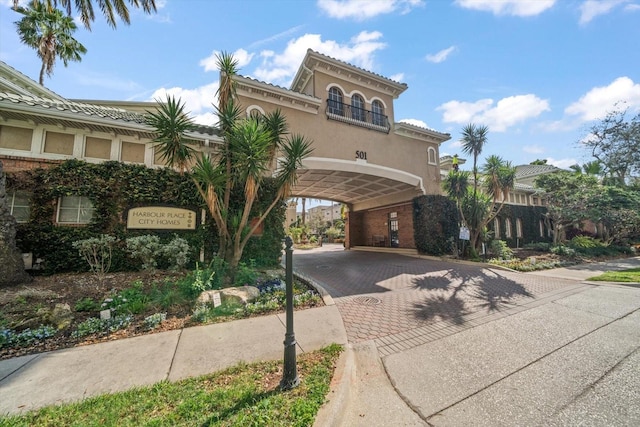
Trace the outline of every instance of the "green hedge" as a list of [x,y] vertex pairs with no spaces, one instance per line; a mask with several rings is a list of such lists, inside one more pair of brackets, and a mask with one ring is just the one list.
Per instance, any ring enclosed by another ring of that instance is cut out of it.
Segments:
[[436,195],[419,196],[413,200],[414,238],[418,252],[437,256],[451,253],[452,243],[457,241],[458,234],[459,230],[458,225],[458,212],[454,202],[444,196]]
[[[157,234],[163,243],[171,240],[174,233],[187,240],[194,251],[191,258],[197,261],[200,248],[204,247],[206,259],[210,259],[217,250],[217,232],[209,214],[204,225],[200,225],[200,214],[203,204],[190,178],[167,168],[153,169],[140,165],[132,165],[111,161],[95,164],[77,160],[70,160],[49,169],[37,169],[7,174],[8,189],[29,191],[32,195],[29,223],[18,225],[17,244],[21,251],[33,253],[34,259],[41,258],[45,260],[43,273],[48,274],[69,271],[87,271],[88,267],[71,245],[74,241],[106,234],[114,235],[119,241],[114,251],[112,271],[131,271],[139,267],[128,260],[125,250],[125,238],[146,234]],[[198,228],[194,230],[159,231],[155,230],[127,230],[125,214],[128,208],[149,205],[165,205],[192,209],[198,213]],[[285,212],[283,207],[270,217],[265,225],[265,242],[252,242],[243,259],[254,259],[261,264],[275,264],[281,253],[282,224]],[[89,197],[96,210],[91,223],[84,226],[74,226],[54,225],[58,197],[75,195]],[[268,183],[262,191],[264,195],[273,190]]]

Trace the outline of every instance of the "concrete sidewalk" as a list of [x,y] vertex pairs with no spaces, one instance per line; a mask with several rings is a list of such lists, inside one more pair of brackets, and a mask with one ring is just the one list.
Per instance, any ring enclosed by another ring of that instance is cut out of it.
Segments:
[[[282,359],[284,352],[283,342],[286,329],[286,314],[273,315],[240,320],[224,323],[194,327],[103,343],[72,348],[0,361],[0,414],[16,414],[48,405],[74,401],[101,394],[126,390],[133,387],[153,384],[165,380],[173,381],[214,372],[239,363]],[[299,353],[313,351],[333,343],[345,345],[347,340],[341,317],[335,305],[296,311],[294,317],[294,326]]]

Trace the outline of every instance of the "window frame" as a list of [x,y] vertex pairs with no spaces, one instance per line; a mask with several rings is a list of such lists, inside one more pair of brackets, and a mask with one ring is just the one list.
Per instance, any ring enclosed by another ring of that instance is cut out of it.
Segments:
[[371,104],[372,116],[372,124],[379,126],[385,126],[386,124],[384,119],[385,115],[384,111],[384,107],[381,101],[377,100],[373,100]]
[[[29,221],[31,210],[30,208],[31,202],[32,193],[25,191],[15,190],[11,190],[7,189],[6,193],[7,197],[7,204],[9,209],[9,213],[15,218],[17,223],[28,223]],[[15,201],[17,194],[21,194],[25,195],[27,205],[20,205],[16,206]],[[26,219],[21,219],[15,215],[15,207],[26,209]]]
[[[56,214],[56,223],[67,225],[86,225],[92,223],[96,209],[89,197],[78,195],[73,195],[71,196],[62,196],[58,198]],[[75,209],[77,212],[74,221],[61,220],[61,214],[63,210],[71,211]],[[78,200],[77,206],[67,207],[63,207],[63,200],[70,198],[77,198]],[[83,220],[82,210],[86,210],[91,213],[91,214],[88,220]],[[89,207],[83,206],[83,202],[88,202]]]
[[365,103],[364,99],[361,95],[357,94],[353,94],[351,97],[351,118],[355,120],[362,121],[366,121],[366,116]]
[[343,103],[344,95],[340,89],[334,86],[329,89],[328,94],[328,103],[329,113],[341,116],[345,115],[344,114],[344,107]]

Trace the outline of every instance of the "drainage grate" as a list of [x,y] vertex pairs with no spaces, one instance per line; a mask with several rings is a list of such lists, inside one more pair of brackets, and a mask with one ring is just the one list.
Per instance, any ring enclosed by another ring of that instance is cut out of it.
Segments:
[[365,305],[369,306],[373,305],[377,305],[381,303],[381,300],[377,298],[373,297],[365,296],[361,296],[363,297],[357,297],[353,299],[353,301],[361,305]]
[[319,265],[315,267],[318,269],[329,269],[332,267],[329,265]]

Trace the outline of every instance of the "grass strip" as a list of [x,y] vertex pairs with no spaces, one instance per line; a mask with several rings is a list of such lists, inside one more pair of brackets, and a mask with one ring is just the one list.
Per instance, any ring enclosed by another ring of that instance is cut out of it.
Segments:
[[279,383],[282,378],[283,361],[277,361],[243,364],[208,375],[172,382],[164,381],[150,386],[136,388],[123,392],[98,396],[75,403],[47,407],[18,416],[0,416],[0,426],[209,426],[311,426],[327,394],[336,362],[342,350],[341,345],[333,344],[320,350],[298,355],[297,364],[300,386],[288,391],[280,391]]
[[625,270],[617,271],[612,271],[606,272],[601,275],[590,278],[586,280],[597,281],[635,283],[640,283],[640,268],[633,268]]

